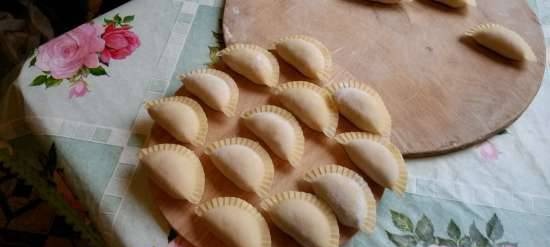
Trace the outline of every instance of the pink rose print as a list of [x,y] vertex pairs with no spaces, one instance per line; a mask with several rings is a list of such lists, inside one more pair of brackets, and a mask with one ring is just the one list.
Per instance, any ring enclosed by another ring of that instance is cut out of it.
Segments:
[[85,81],[81,80],[79,81],[78,81],[72,85],[70,90],[69,95],[70,98],[77,97],[81,97],[85,95],[89,92],[89,90]]
[[493,161],[498,159],[499,152],[498,151],[495,146],[495,145],[490,142],[484,142],[479,148],[480,156],[486,160]]
[[72,77],[79,71],[82,66],[93,68],[97,67],[99,64],[97,53],[104,49],[105,41],[99,37],[103,28],[90,23],[86,23],[73,30],[54,39],[38,48],[38,54],[36,58],[36,66],[44,71],[49,71],[54,79],[66,79]]
[[105,41],[105,48],[102,52],[100,58],[102,62],[108,64],[111,58],[119,60],[124,59],[128,56],[132,54],[140,45],[140,41],[137,35],[133,32],[129,30],[132,27],[126,26],[118,27],[118,28],[113,25],[108,25],[103,33],[102,37]]
[[100,60],[106,67],[111,59],[121,60],[126,58],[134,52],[140,45],[139,37],[135,33],[131,31],[132,27],[130,24],[134,19],[134,15],[122,17],[117,14],[111,19],[105,19],[103,26],[87,23],[80,26],[54,39],[38,48],[37,55],[30,60],[30,67],[35,65],[43,72],[35,77],[29,86],[39,86],[43,85],[48,88],[60,85],[64,80],[68,81],[71,85],[69,93],[69,98],[75,98],[85,96],[89,92],[88,85],[89,81],[85,80],[89,75],[96,76],[108,75],[107,70],[100,64]]

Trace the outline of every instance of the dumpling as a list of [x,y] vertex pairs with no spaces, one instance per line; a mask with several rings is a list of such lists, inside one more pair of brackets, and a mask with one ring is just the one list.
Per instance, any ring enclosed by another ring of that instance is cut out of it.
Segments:
[[466,6],[467,5],[476,6],[476,0],[433,0],[435,1],[446,5],[450,7],[457,8],[461,8]]
[[376,222],[376,202],[369,186],[359,174],[345,167],[337,165],[326,165],[310,170],[305,176],[304,180],[310,183],[316,195],[329,205],[336,215],[339,222],[344,225],[358,229],[364,232],[373,232]]
[[207,117],[200,105],[195,101],[187,97],[179,96],[161,98],[147,103],[146,104],[147,110],[152,119],[179,141],[186,143],[190,143],[196,146],[200,146],[204,144],[206,138],[208,127]]
[[259,143],[246,138],[236,137],[234,138],[229,138],[214,142],[207,147],[205,152],[210,158],[213,163],[220,171],[225,176],[241,189],[245,191],[255,192],[260,196],[264,196],[268,194],[273,180],[274,173],[274,169],[272,161],[266,150],[261,147]]
[[184,199],[194,204],[200,202],[204,191],[205,181],[205,176],[201,162],[193,152],[183,146],[175,144],[159,144],[141,150],[138,157],[147,169],[150,179],[171,196],[177,199],[183,200]]
[[242,116],[245,126],[253,132],[257,136],[280,158],[284,160],[288,160],[292,166],[298,166],[300,162],[304,149],[304,138],[302,130],[298,122],[291,113],[279,107],[271,105],[263,105],[249,111],[245,112]]
[[340,134],[335,137],[336,141],[342,145],[352,162],[366,174],[377,183],[382,186],[390,189],[401,195],[406,189],[408,175],[405,162],[399,150],[385,138],[378,136],[362,132],[349,132]]
[[332,58],[330,52],[323,43],[311,37],[303,35],[293,35],[280,39],[275,45],[277,53],[280,57],[293,66],[304,75],[317,81],[324,85],[328,82],[329,77],[332,70]]
[[251,81],[257,84],[265,85],[272,87],[278,84],[279,78],[279,66],[275,57],[267,50],[257,45],[237,43],[239,44],[233,44],[217,53],[219,57],[220,55],[223,61],[233,70],[242,75]]
[[209,229],[216,237],[224,242],[226,246],[235,247],[271,247],[271,240],[269,228],[265,220],[259,212],[252,205],[241,199],[233,197],[217,197],[199,206],[195,210],[195,214],[204,222]]
[[268,216],[275,225],[293,238],[304,247],[337,247],[339,243],[339,230],[336,218],[329,207],[313,195],[308,193],[293,191],[286,191],[278,194],[261,202],[260,207]]
[[472,37],[477,43],[498,53],[503,56],[513,60],[522,61],[526,60],[529,61],[537,61],[536,55],[526,41],[517,33],[503,26],[496,24],[482,24],[466,32],[466,36]]
[[301,81],[293,81],[278,86],[275,91],[278,96],[279,102],[299,119],[309,127],[317,131],[322,132],[327,136],[331,137],[335,135],[338,123],[338,109],[330,94],[327,90],[309,82]]
[[385,136],[389,136],[391,133],[391,117],[382,99],[376,91],[363,83],[356,81],[347,81],[332,85],[329,89],[332,93],[335,101],[337,102],[339,112],[358,128],[364,131]]
[[233,116],[237,106],[239,95],[239,90],[234,80],[227,74],[221,71],[213,69],[199,69],[180,76],[180,80],[181,80],[185,89],[203,101],[207,105],[214,110],[223,112],[228,117]]

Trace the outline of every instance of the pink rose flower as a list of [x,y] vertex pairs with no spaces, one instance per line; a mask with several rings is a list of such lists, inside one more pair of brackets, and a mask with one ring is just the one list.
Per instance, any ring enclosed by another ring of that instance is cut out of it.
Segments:
[[486,160],[493,161],[498,159],[499,153],[496,147],[493,143],[489,142],[484,142],[479,148],[480,155]]
[[66,79],[72,77],[79,71],[82,66],[93,68],[99,66],[98,53],[104,49],[105,41],[99,37],[102,31],[102,27],[90,23],[86,23],[58,37],[39,47],[37,57],[36,66],[43,71],[49,71],[54,79]]
[[133,32],[129,30],[132,27],[128,26],[116,27],[111,24],[106,27],[105,31],[102,36],[105,41],[105,49],[101,52],[100,60],[105,63],[109,63],[110,59],[114,59],[119,60],[125,58],[134,52],[140,45],[140,41],[138,36]]
[[85,81],[81,80],[79,81],[78,81],[72,85],[70,90],[69,95],[70,98],[77,97],[81,97],[85,95],[89,92],[89,89],[87,88],[87,84]]

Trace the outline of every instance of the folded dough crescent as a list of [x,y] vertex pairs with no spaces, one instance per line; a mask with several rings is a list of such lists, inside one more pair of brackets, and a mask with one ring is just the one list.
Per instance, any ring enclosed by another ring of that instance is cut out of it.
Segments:
[[200,202],[204,190],[205,180],[205,176],[201,162],[195,154],[190,150],[183,146],[175,144],[158,144],[141,150],[138,157],[145,166],[152,181],[174,198],[182,200],[184,199],[194,204]]
[[195,210],[195,214],[201,218],[206,224],[211,232],[219,239],[223,241],[226,245],[232,247],[271,247],[271,239],[269,229],[265,220],[259,212],[251,205],[247,202],[241,199],[233,197],[217,197],[199,206]]
[[520,61],[537,61],[537,58],[529,44],[517,33],[503,26],[496,24],[483,24],[469,30],[466,35],[471,37],[478,43],[485,47],[490,49],[499,54],[510,59]]
[[224,63],[228,65],[233,70],[255,83],[272,87],[278,84],[279,76],[279,65],[275,57],[267,50],[257,45],[240,43],[236,44],[233,44],[218,52],[217,56],[220,56]]
[[162,98],[152,101],[146,103],[146,108],[152,119],[175,138],[184,143],[189,143],[196,146],[200,146],[204,144],[206,138],[208,127],[207,117],[200,105],[195,101],[190,98],[181,96],[175,96]]
[[219,171],[236,185],[236,186],[245,191],[255,192],[260,196],[264,196],[268,194],[273,180],[274,173],[274,169],[272,161],[267,151],[256,142],[247,138],[237,137],[220,140],[208,145],[205,152]]
[[217,111],[221,111],[227,116],[233,116],[237,106],[239,95],[239,90],[234,80],[227,74],[221,71],[213,69],[198,69],[182,75],[179,77],[185,89],[198,98],[211,108]]
[[261,202],[260,207],[268,216],[274,224],[284,232],[292,237],[304,247],[337,247],[339,243],[339,230],[336,218],[329,207],[325,203],[318,199],[313,195],[308,193],[293,191],[287,191],[275,195]]
[[294,81],[279,85],[274,91],[280,103],[288,110],[293,113],[296,117],[312,129],[323,133],[327,136],[332,137],[335,135],[338,123],[338,108],[330,93],[325,89],[318,86],[312,83],[304,81]]
[[350,132],[341,134],[335,137],[336,141],[342,145],[352,162],[366,174],[377,183],[382,186],[390,189],[399,194],[403,194],[406,189],[408,173],[405,162],[399,150],[385,138],[379,136],[361,132]]
[[304,137],[303,132],[298,122],[291,113],[279,107],[271,105],[263,105],[243,113],[242,118],[246,127],[249,129],[265,143],[275,155],[284,160],[288,160],[292,166],[298,166],[300,162],[304,149]]
[[320,85],[326,85],[328,82],[329,76],[332,70],[332,58],[329,50],[323,43],[311,37],[303,35],[290,35],[279,40],[275,45],[276,50],[279,56],[283,58],[288,63],[294,66],[299,71],[306,76],[317,81]]
[[348,168],[337,165],[327,165],[315,168],[306,173],[304,180],[310,183],[316,195],[329,205],[336,215],[341,224],[358,229],[362,231],[371,233],[374,229],[376,222],[376,202],[369,186],[360,175]]
[[333,84],[328,89],[333,95],[334,99],[337,103],[339,112],[347,119],[357,127],[364,131],[380,135],[387,136],[391,135],[391,128],[392,124],[391,117],[380,95],[372,88],[361,82],[352,80]]

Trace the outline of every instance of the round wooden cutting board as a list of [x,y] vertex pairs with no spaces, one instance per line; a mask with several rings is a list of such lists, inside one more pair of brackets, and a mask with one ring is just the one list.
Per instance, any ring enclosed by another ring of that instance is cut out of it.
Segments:
[[[380,92],[393,118],[392,140],[407,157],[430,156],[454,151],[485,140],[509,125],[524,111],[538,91],[544,73],[545,53],[543,33],[537,18],[524,0],[478,0],[477,7],[457,11],[428,0],[419,0],[398,5],[384,5],[362,0],[226,0],[223,22],[224,36],[227,44],[248,41],[271,49],[275,40],[290,34],[303,34],[310,35],[325,43],[332,52],[335,61],[358,79],[369,84]],[[538,62],[522,64],[510,62],[486,49],[476,45],[461,35],[474,26],[484,23],[497,23],[508,27],[522,35],[532,47],[538,58]]]
[[[481,0],[478,8],[455,12],[424,1],[406,3],[401,6],[386,7],[361,1],[331,0],[252,0],[226,0],[224,32],[228,43],[251,42],[270,48],[271,42],[287,34],[307,34],[319,38],[332,50],[336,63],[332,81],[359,79],[369,83],[381,93],[392,115],[394,125],[393,140],[407,156],[424,156],[448,152],[482,140],[511,123],[525,109],[536,93],[542,77],[545,57],[542,33],[534,15],[522,0]],[[275,174],[271,195],[288,190],[312,191],[301,179],[306,172],[318,166],[335,163],[357,170],[337,143],[318,132],[313,131],[302,124],[306,143],[301,166],[293,168],[270,153],[275,165]],[[207,144],[223,138],[240,136],[260,141],[238,121],[242,113],[263,104],[278,104],[277,100],[270,96],[270,89],[250,82],[219,63],[216,67],[230,74],[238,84],[240,96],[236,116],[228,118],[201,103],[208,117]],[[538,63],[519,64],[511,63],[461,37],[461,33],[471,27],[484,22],[500,23],[520,32],[534,49],[539,59]],[[172,199],[152,183],[151,190],[156,203],[172,227],[192,245],[198,247],[223,246],[192,213],[195,206],[185,201]],[[235,196],[246,200],[256,207],[261,200],[256,195],[241,191],[218,171],[203,152],[204,147],[190,147],[199,157],[206,173],[205,191],[202,202],[221,196]],[[298,247],[297,243],[270,223],[271,239],[274,247]],[[156,125],[152,131],[148,145],[178,142]],[[281,70],[280,82],[306,79],[290,66],[279,59]],[[345,243],[355,232],[352,228],[340,227],[340,242]],[[340,118],[338,132],[357,131],[347,120]],[[364,175],[378,199],[383,190]],[[186,95],[185,90],[179,90],[175,95]]]

